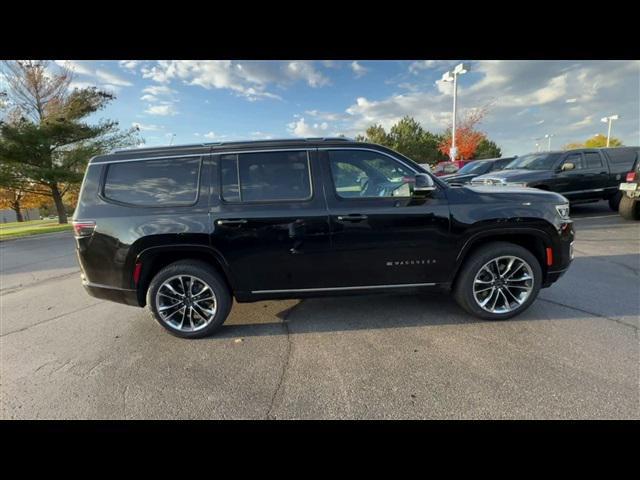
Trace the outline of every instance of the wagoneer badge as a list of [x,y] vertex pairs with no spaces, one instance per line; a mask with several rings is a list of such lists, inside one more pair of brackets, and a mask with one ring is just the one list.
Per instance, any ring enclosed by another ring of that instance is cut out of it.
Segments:
[[388,261],[386,262],[386,266],[392,266],[415,265],[436,264],[436,259],[420,259],[418,260],[412,260],[392,261]]

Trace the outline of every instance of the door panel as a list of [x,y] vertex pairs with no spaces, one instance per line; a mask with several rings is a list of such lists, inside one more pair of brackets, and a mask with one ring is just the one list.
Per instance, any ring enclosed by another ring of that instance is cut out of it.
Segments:
[[212,224],[211,243],[225,258],[238,283],[238,290],[243,292],[308,288],[314,287],[316,275],[321,275],[330,258],[329,220],[321,184],[318,175],[316,152],[299,150],[262,153],[251,153],[215,156],[215,168],[218,178],[212,183],[217,186],[212,196],[212,206],[210,212]]
[[[380,152],[354,149],[321,149],[319,153],[330,216],[331,242],[335,255],[331,266],[333,282],[332,286],[341,287],[377,285],[396,285],[422,283],[437,283],[446,281],[454,260],[446,244],[449,227],[449,207],[442,189],[435,190],[430,198],[418,202],[405,195],[409,192],[408,183],[415,173],[411,168]],[[344,168],[345,163],[352,168]]]
[[586,184],[583,166],[583,160],[582,153],[573,153],[565,156],[559,166],[560,168],[567,163],[574,163],[575,169],[558,172],[553,190],[565,196],[570,200],[582,199],[584,195],[582,191],[586,189]]

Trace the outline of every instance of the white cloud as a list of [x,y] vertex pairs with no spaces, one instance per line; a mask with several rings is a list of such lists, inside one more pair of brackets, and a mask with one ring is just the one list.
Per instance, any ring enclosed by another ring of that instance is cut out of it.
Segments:
[[164,127],[152,124],[144,124],[137,122],[133,122],[131,126],[136,127],[141,131],[157,131],[162,130],[165,128]]
[[154,105],[150,105],[144,112],[152,115],[165,116],[169,116],[174,115],[177,113],[174,108],[172,104],[166,103],[167,104]]
[[209,131],[209,132],[203,135],[204,137],[209,139],[213,139],[217,138],[217,136],[213,131]]
[[[90,84],[90,86],[97,86],[111,90],[118,91],[118,87],[129,86],[133,86],[132,82],[122,78],[115,74],[106,70],[99,69],[95,69],[86,64],[71,60],[55,60],[56,65],[70,69],[75,74],[91,77],[95,82]],[[75,82],[77,85],[82,83],[86,85],[90,83],[85,79]]]
[[575,98],[569,98],[571,99],[566,99],[565,103],[573,103],[577,102],[577,99]]
[[361,65],[356,61],[353,61],[350,65],[351,68],[354,73],[356,78],[359,78],[365,75],[369,70]]
[[93,75],[95,72],[84,65],[76,61],[70,60],[55,60],[54,62],[58,65],[73,71],[74,73],[86,75]]
[[266,88],[271,84],[283,87],[297,81],[303,81],[313,88],[326,85],[330,82],[322,73],[315,69],[313,62],[303,61],[282,62],[256,61],[243,61],[239,62],[227,60],[219,61],[158,61],[153,67],[142,67],[143,78],[149,78],[158,83],[168,84],[173,81],[180,81],[184,84],[198,86],[208,89],[227,89],[252,101],[263,98],[282,99],[279,95],[273,93]]
[[95,76],[100,80],[104,82],[112,85],[123,86],[129,86],[133,85],[133,83],[105,70],[101,70],[97,69],[95,72]]
[[136,68],[140,63],[139,61],[135,60],[122,60],[118,62],[120,67],[126,70],[130,71],[135,72]]
[[305,121],[304,117],[300,117],[297,121],[292,122],[287,125],[289,132],[294,135],[300,137],[319,137],[326,136],[329,126],[327,122],[308,124]]
[[162,95],[167,95],[174,94],[177,92],[167,86],[161,85],[152,85],[143,89],[142,92],[155,96]]
[[154,96],[149,94],[146,94],[140,97],[140,99],[144,101],[150,102],[154,102],[158,100],[157,97]]

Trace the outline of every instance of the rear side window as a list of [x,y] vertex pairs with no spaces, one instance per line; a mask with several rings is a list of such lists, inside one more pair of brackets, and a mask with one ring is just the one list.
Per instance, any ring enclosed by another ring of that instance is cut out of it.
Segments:
[[588,169],[593,168],[593,169],[602,167],[602,160],[599,153],[595,152],[585,152],[584,154],[585,168]]
[[627,165],[631,166],[638,157],[638,149],[628,148],[614,148],[606,150],[606,151],[611,163],[618,165],[618,164]]
[[134,205],[143,206],[189,205],[197,202],[201,159],[197,158],[181,158],[113,163],[108,166],[103,191],[105,198],[119,202]]
[[283,151],[279,152],[247,153],[228,155],[223,155],[220,160],[221,184],[222,198],[228,202],[258,202],[281,201],[298,201],[311,199],[311,185],[309,161],[307,151]]

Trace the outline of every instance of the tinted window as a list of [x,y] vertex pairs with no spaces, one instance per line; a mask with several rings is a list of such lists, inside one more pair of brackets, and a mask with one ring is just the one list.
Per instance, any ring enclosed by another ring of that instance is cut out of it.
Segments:
[[461,168],[458,172],[460,174],[476,174],[481,175],[479,174],[487,173],[491,167],[492,162],[482,161],[474,161],[467,164]]
[[339,197],[346,198],[388,197],[410,196],[409,184],[414,181],[415,175],[413,171],[387,156],[375,152],[359,150],[337,150],[328,152],[331,171],[336,193]]
[[612,164],[620,164],[627,165],[631,166],[638,156],[638,149],[630,148],[613,148],[605,150]]
[[221,167],[222,196],[225,201],[234,202],[246,202],[292,200],[305,200],[311,198],[310,172],[307,151],[297,151],[295,152],[277,152],[255,153],[221,156]]
[[105,197],[117,201],[134,205],[142,205],[155,206],[168,204],[177,205],[193,204],[197,199],[197,192],[200,167],[200,158],[178,158],[173,159],[138,161],[109,164],[105,181],[104,192]]
[[602,160],[599,153],[595,152],[585,152],[584,155],[585,168],[589,169],[590,168],[598,168],[602,167]]
[[509,163],[505,168],[506,169],[546,170],[552,169],[555,163],[559,159],[559,154],[529,154],[518,158]]
[[494,162],[493,166],[493,170],[495,171],[504,169],[507,165],[513,161],[512,159],[508,159],[504,160],[499,160]]

